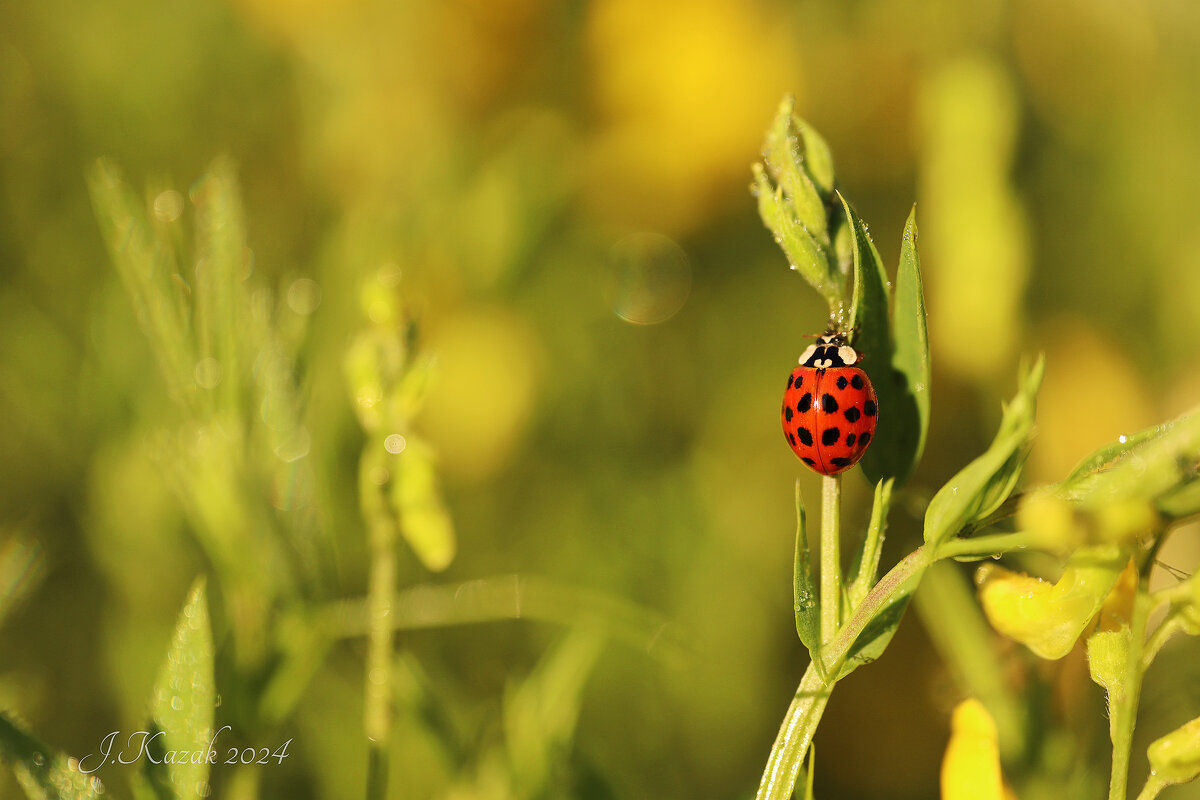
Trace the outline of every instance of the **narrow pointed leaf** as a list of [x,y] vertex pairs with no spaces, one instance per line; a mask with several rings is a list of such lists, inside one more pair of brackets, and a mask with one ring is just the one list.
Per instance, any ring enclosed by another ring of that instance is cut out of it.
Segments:
[[[212,739],[215,698],[213,671],[213,643],[206,599],[205,583],[202,577],[193,586],[178,621],[168,653],[155,685],[151,702],[152,726],[164,734],[155,741],[161,744],[161,753],[205,752]],[[209,765],[202,758],[200,763],[165,763],[167,781],[178,800],[207,797]],[[149,775],[151,783],[157,783],[157,776]]]
[[824,201],[813,182],[806,173],[805,139],[801,135],[793,110],[794,100],[789,96],[782,102],[774,122],[768,133],[763,154],[769,171],[793,208],[796,219],[811,236],[825,246],[829,244],[827,220]]
[[797,521],[797,528],[794,564],[794,606],[796,629],[801,641],[809,651],[813,664],[819,664],[820,632],[820,619],[819,596],[813,573],[806,530],[806,518],[798,481],[795,490]]
[[[0,758],[12,768],[18,781],[29,800],[103,800],[105,791],[98,778],[80,771],[81,766],[90,772],[99,764],[79,762],[49,747],[19,727],[3,713],[0,713]],[[95,756],[89,762],[97,761]]]
[[784,197],[782,189],[773,187],[760,164],[753,165],[754,191],[757,196],[759,214],[764,224],[773,234],[788,260],[790,266],[795,270],[826,299],[832,308],[841,303],[841,284],[831,281],[828,255],[821,245],[808,234],[794,216],[794,212]]
[[896,432],[892,443],[897,451],[897,482],[903,483],[920,460],[925,444],[930,416],[930,360],[922,279],[916,243],[917,239],[916,211],[914,207],[905,226],[895,289],[893,323],[893,357],[894,376],[899,384],[890,414],[896,423],[890,428]]
[[863,358],[858,365],[867,372],[878,397],[879,414],[873,443],[860,462],[865,477],[874,484],[907,471],[908,460],[898,452],[898,439],[903,418],[897,418],[897,397],[902,396],[904,384],[893,368],[888,289],[886,275],[881,259],[862,221],[843,196],[838,193],[852,232],[854,286],[850,322],[853,344]]
[[864,628],[850,649],[845,660],[837,674],[836,680],[841,681],[861,665],[875,661],[883,654],[897,630],[922,574],[922,570],[896,592],[893,600],[877,614],[873,618]]
[[219,158],[191,192],[197,211],[197,250],[199,257],[195,285],[197,332],[202,356],[216,360],[221,377],[214,390],[220,409],[231,414],[238,413],[241,401],[242,349],[246,341],[246,329],[242,321],[249,316],[248,301],[243,281],[248,276],[250,267],[243,213],[234,167],[231,162]]
[[851,614],[875,583],[886,527],[893,481],[889,479],[876,484],[871,516],[867,531],[850,572],[850,580],[846,607]]
[[826,141],[812,126],[799,117],[792,117],[803,138],[805,158],[809,173],[816,187],[825,194],[829,194],[834,191],[835,181],[835,170],[831,151]]
[[924,532],[925,541],[932,549],[971,523],[985,518],[997,509],[1011,494],[1021,473],[1033,436],[1037,394],[1044,372],[1044,359],[1040,357],[1023,375],[1017,394],[1005,409],[999,430],[989,449],[965,467],[940,489],[926,509]]

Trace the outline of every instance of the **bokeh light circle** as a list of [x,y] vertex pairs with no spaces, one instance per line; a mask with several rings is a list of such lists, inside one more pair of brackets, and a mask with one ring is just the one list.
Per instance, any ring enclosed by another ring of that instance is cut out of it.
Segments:
[[609,303],[618,317],[633,324],[652,325],[667,321],[680,311],[690,294],[691,282],[691,268],[688,258],[680,246],[668,237],[655,233],[643,232],[628,235],[617,241],[610,250],[607,294]]

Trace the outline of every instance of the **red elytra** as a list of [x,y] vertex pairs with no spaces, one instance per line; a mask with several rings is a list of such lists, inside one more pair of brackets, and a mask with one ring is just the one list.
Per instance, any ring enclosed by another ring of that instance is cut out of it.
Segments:
[[861,458],[874,436],[878,414],[878,401],[873,387],[866,373],[853,365],[859,361],[858,353],[848,345],[844,334],[829,334],[818,338],[817,342],[806,350],[789,378],[781,411],[781,418],[784,434],[796,455],[810,468],[823,475],[834,475],[849,469]]

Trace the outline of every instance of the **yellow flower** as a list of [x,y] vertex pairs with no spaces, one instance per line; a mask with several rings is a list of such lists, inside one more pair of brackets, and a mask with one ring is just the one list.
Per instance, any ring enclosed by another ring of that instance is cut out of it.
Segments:
[[967,698],[954,709],[951,721],[951,736],[943,759],[940,784],[942,800],[1015,800],[1015,795],[1004,785],[999,757],[996,725],[984,705],[974,698]]
[[1116,545],[1097,545],[1080,548],[1072,555],[1058,581],[1052,584],[1041,579],[1013,572],[993,564],[985,564],[977,573],[981,603],[989,621],[996,630],[1024,644],[1042,658],[1057,659],[1066,655],[1101,608],[1127,560],[1127,554]]

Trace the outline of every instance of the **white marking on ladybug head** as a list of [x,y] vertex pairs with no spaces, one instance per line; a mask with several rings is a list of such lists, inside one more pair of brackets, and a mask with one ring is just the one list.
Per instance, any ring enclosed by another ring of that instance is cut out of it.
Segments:
[[803,351],[798,360],[800,364],[802,364],[815,354],[818,345],[811,345]]
[[833,363],[832,359],[826,358],[813,361],[813,366],[818,369],[827,369],[832,367]]
[[856,363],[858,359],[858,354],[853,348],[847,345],[843,345],[838,348],[838,355],[846,365],[852,365]]

